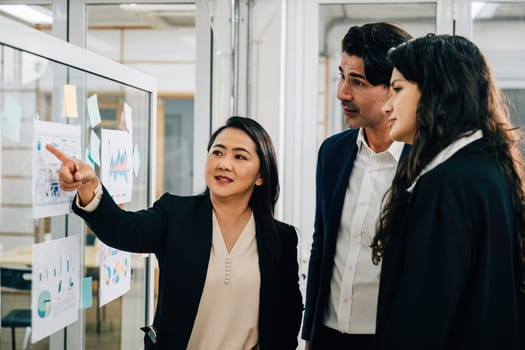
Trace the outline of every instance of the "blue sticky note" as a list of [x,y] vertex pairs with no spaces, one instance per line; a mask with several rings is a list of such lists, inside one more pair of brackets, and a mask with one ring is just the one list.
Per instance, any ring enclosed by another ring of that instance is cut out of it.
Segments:
[[85,152],[86,156],[85,157],[86,163],[94,169],[95,169],[95,164],[93,160],[91,155],[90,150],[89,148],[86,148]]
[[91,127],[94,127],[100,123],[101,121],[100,111],[99,111],[97,95],[95,94],[88,98],[87,102],[87,106],[89,118],[90,119]]
[[101,142],[99,138],[93,130],[91,130],[90,141],[90,155],[93,162],[100,166],[100,146]]
[[2,131],[3,135],[11,140],[16,143],[20,142],[21,121],[22,113],[22,107],[9,95],[5,95],[2,126]]
[[89,277],[85,277],[82,279],[81,286],[81,308],[89,308],[91,307],[93,303],[92,290],[92,278],[90,275]]

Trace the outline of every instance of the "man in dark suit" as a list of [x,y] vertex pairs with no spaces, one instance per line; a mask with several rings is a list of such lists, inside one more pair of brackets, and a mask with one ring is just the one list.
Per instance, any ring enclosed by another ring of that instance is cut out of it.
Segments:
[[380,267],[372,264],[370,245],[374,236],[381,203],[385,192],[389,189],[404,147],[402,143],[391,141],[387,117],[382,113],[381,108],[390,95],[389,85],[392,67],[386,58],[387,50],[410,39],[410,35],[396,26],[384,22],[351,27],[342,41],[342,55],[339,68],[340,74],[337,96],[341,103],[346,124],[350,129],[337,134],[325,140],[319,151],[317,168],[315,229],[308,272],[307,291],[302,336],[306,341],[306,349],[314,350],[359,349],[372,349],[374,339]]

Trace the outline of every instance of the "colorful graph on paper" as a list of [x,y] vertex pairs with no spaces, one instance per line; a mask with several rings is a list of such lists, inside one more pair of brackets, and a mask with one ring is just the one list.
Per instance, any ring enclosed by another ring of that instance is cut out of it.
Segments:
[[131,134],[126,131],[102,129],[101,132],[101,178],[102,182],[112,196],[116,203],[123,203],[130,202],[132,198],[132,188],[133,178],[132,174],[133,168],[133,164],[131,160],[132,150],[132,139]]
[[32,315],[32,343],[50,335],[63,328],[77,321],[79,317],[80,293],[80,286],[79,279],[81,271],[80,266],[80,256],[81,242],[80,235],[75,235],[65,238],[56,239],[46,242],[32,245],[32,291],[31,295]]
[[131,254],[127,252],[121,251],[106,245],[97,239],[97,248],[100,265],[99,270],[100,282],[99,293],[100,307],[124,294],[130,289],[131,281]]
[[128,181],[128,176],[129,172],[127,152],[126,149],[118,149],[116,154],[111,154],[109,169],[109,173],[113,181],[117,181],[119,176],[123,177],[126,182]]
[[45,145],[51,144],[73,158],[80,159],[81,154],[80,141],[80,126],[64,125],[66,124],[35,120],[34,125],[33,148],[33,217],[35,218],[65,214],[69,212],[72,199],[75,193],[62,191],[59,186],[58,176],[61,163],[55,156],[46,150]]

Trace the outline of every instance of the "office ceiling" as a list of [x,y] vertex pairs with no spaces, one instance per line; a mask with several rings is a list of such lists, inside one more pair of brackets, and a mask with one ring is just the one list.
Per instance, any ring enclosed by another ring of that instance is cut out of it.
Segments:
[[[144,3],[117,5],[102,5],[96,4],[88,5],[87,12],[89,25],[93,27],[147,27],[157,29],[179,27],[195,27],[196,4],[151,4],[144,1]],[[386,17],[399,20],[401,22],[409,20],[427,20],[436,16],[436,6],[431,3],[394,3],[368,4],[364,2],[349,4],[322,4],[319,9],[321,24],[329,25],[332,21],[342,21],[346,20],[350,22],[375,21],[380,21]],[[525,3],[505,3],[473,2],[472,12],[476,20],[525,20]],[[51,15],[51,5],[29,5]],[[0,8],[0,14],[13,18],[13,16],[3,12]],[[6,1],[6,3],[16,3],[19,1]]]
[[[344,4],[332,4],[320,5],[320,13],[329,18],[333,18],[344,17],[354,21],[367,20],[380,20],[386,16],[390,18],[396,18],[401,21],[409,19],[426,18],[434,18],[436,14],[436,7],[430,3],[390,3],[386,2],[381,4],[368,4],[364,3]],[[477,20],[509,20],[518,19],[523,21],[525,18],[525,4],[521,3],[505,3],[473,2],[472,13]]]
[[[195,26],[195,22],[196,8],[195,4],[147,4],[120,4],[106,5],[92,4],[87,6],[87,17],[88,23],[91,28],[113,28],[117,27],[121,28],[125,27],[135,28],[139,27],[146,28],[158,29],[179,27],[180,28],[189,28]],[[31,26],[41,28],[45,28],[51,25],[53,15],[51,5],[26,5],[22,3],[14,2],[10,2],[6,4],[0,4],[0,16],[5,16]]]
[[87,11],[89,27],[148,27],[156,29],[179,27],[195,27],[195,13],[196,9],[194,4],[134,4],[132,5],[89,5]]
[[384,4],[365,4],[367,3],[357,4],[332,4],[320,5],[320,16],[323,16],[327,18],[346,18],[351,21],[357,21],[359,22],[363,20],[372,21],[380,21],[386,17],[393,18],[397,18],[401,20],[406,19],[426,17],[426,18],[435,17],[435,6],[427,4],[404,4],[400,3]]

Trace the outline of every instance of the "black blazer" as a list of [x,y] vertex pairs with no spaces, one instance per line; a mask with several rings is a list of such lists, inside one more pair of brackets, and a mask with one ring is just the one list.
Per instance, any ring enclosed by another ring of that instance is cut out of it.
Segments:
[[[88,213],[73,205],[74,212],[83,218],[87,224],[100,239],[109,245],[122,250],[141,253],[155,253],[159,263],[159,276],[158,305],[155,313],[154,324],[158,333],[158,341],[155,346],[145,337],[146,349],[162,349],[171,350],[186,349],[196,316],[205,281],[212,242],[212,205],[208,195],[185,197],[164,194],[151,208],[135,212],[124,211],[118,207],[105,189],[100,204],[94,212]],[[290,350],[296,348],[302,310],[302,301],[298,283],[297,242],[297,234],[294,228],[281,222],[275,221],[280,236],[282,249],[278,262],[271,259],[270,250],[278,251],[278,247],[266,247],[260,238],[264,234],[256,221],[256,233],[261,281],[259,315],[259,345],[261,350],[271,350],[275,349]]]
[[519,262],[513,230],[514,225],[509,186],[498,164],[497,157],[487,151],[483,139],[466,146],[449,159],[421,177],[411,195],[407,194],[405,215],[401,215],[385,249],[380,284],[376,333],[379,349],[407,349],[444,350],[465,349],[488,350],[499,349],[512,350],[525,349],[525,339],[519,340],[525,333],[525,295],[517,292],[516,273]]
[[[357,152],[356,142],[359,129],[349,129],[325,139],[321,146],[318,154],[316,184],[316,207],[314,232],[308,274],[305,311],[302,332],[302,338],[311,341],[310,347],[315,349],[315,333],[320,324],[328,298],[333,267],[335,250],[343,205],[346,192]],[[406,155],[410,146],[404,146],[402,157]]]

